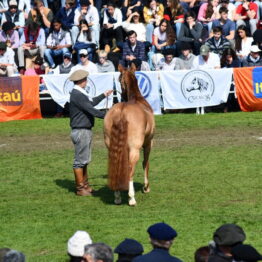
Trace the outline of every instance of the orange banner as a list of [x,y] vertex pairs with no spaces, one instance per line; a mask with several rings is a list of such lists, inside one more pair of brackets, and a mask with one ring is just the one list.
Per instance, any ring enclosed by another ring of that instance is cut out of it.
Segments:
[[40,108],[39,93],[39,86],[40,80],[39,76],[20,76],[18,77],[1,77],[0,80],[0,122],[15,120],[30,119],[41,119],[42,117]]
[[262,109],[262,67],[249,67],[245,68],[234,68],[234,77],[236,92],[238,100],[238,102],[242,111],[261,111]]

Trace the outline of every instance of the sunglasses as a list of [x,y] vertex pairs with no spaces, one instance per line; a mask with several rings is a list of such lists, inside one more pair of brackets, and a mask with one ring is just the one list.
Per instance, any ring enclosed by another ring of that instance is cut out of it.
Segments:
[[87,57],[87,55],[81,54],[80,53],[80,58],[85,57]]
[[17,9],[17,6],[11,6],[8,8],[13,9]]

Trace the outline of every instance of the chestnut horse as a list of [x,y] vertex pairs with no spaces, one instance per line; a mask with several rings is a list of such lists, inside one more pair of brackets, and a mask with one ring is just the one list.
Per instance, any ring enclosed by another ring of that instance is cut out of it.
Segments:
[[143,146],[144,160],[143,159],[144,178],[144,185],[143,190],[145,194],[150,191],[148,178],[149,164],[149,156],[152,145],[152,141],[154,133],[155,122],[152,108],[140,93],[135,75],[135,67],[131,67],[129,71],[120,66],[119,67],[120,75],[119,79],[122,91],[121,95],[123,102],[114,105],[107,113],[104,120],[104,133],[105,143],[108,149],[109,157],[108,169],[109,181],[109,187],[114,191],[115,199],[115,204],[121,204],[121,198],[120,191],[128,190],[129,200],[129,205],[132,206],[136,205],[134,185],[133,184],[133,180],[136,164],[139,159],[140,150]]

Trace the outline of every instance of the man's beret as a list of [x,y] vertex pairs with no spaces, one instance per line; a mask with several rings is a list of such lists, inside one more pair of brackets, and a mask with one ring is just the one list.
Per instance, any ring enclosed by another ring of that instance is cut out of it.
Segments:
[[133,239],[129,239],[127,238],[123,241],[115,248],[114,253],[121,254],[134,255],[138,255],[142,254],[144,250],[142,245],[137,241]]
[[174,239],[177,235],[177,233],[172,227],[165,223],[157,223],[150,226],[147,231],[149,234],[151,238],[158,240],[166,240],[166,241]]
[[225,224],[221,226],[214,232],[213,239],[217,245],[221,245],[230,246],[234,245],[238,243],[242,243],[246,238],[245,234],[242,228],[234,224]]
[[79,81],[85,78],[90,74],[85,70],[79,69],[81,70],[77,70],[70,75],[69,78],[70,81]]

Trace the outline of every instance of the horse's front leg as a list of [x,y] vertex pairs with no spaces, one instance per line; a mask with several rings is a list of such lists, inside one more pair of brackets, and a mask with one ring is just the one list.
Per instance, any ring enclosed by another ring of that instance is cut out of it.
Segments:
[[143,192],[145,193],[149,193],[150,191],[148,175],[149,173],[149,157],[152,145],[152,141],[150,141],[146,146],[145,144],[143,148],[144,156],[143,164],[144,174],[144,183]]

